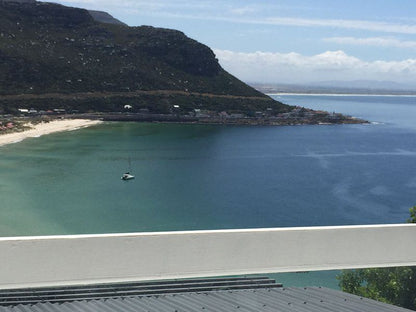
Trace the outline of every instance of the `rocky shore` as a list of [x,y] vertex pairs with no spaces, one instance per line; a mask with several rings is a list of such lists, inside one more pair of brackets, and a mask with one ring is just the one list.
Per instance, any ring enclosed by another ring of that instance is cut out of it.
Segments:
[[100,113],[78,114],[63,114],[47,115],[25,116],[18,117],[14,116],[0,116],[0,146],[7,144],[18,142],[30,137],[37,137],[55,132],[68,131],[95,125],[103,121],[140,122],[183,123],[187,123],[229,125],[264,125],[281,126],[298,125],[363,124],[369,122],[364,120],[340,114],[312,110],[299,107],[288,113],[280,114],[276,116],[267,116],[267,113],[258,112],[258,116],[247,116],[239,114],[234,114],[206,112],[198,112],[186,115],[176,114],[130,113]]
[[241,114],[230,114],[223,112],[198,111],[191,114],[177,114],[173,113],[169,114],[139,113],[103,113],[77,114],[67,115],[66,118],[97,119],[105,121],[123,121],[146,122],[166,122],[189,123],[212,124],[249,125],[269,125],[278,126],[301,125],[358,124],[365,124],[370,122],[365,120],[336,113],[329,113],[325,111],[317,111],[301,107],[297,107],[290,112],[276,115],[268,115],[267,112],[257,112],[252,116]]

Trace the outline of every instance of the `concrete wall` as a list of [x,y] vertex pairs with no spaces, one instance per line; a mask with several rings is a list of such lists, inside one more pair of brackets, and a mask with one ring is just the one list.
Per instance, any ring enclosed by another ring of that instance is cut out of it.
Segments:
[[351,268],[416,265],[416,249],[413,244],[416,233],[416,224],[397,225],[348,226],[330,227],[292,228],[174,232],[124,234],[33,237],[0,238],[0,288],[13,288],[110,282],[137,280],[147,280],[263,273],[323,270]]

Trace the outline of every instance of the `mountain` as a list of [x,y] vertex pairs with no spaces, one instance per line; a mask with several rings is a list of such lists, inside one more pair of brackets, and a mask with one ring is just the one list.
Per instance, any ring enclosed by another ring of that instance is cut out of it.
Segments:
[[311,86],[331,88],[355,89],[370,90],[392,90],[394,91],[405,90],[409,91],[413,89],[412,86],[391,81],[366,80],[361,80],[339,81],[336,80],[332,81],[324,81],[312,83],[310,84]]
[[89,14],[97,21],[103,23],[115,24],[127,26],[126,24],[116,19],[112,16],[106,12],[93,10],[88,10]]
[[407,85],[393,82],[385,81],[359,80],[352,81],[334,81],[310,83],[302,85],[298,84],[287,84],[279,83],[281,84],[273,83],[269,84],[261,83],[251,83],[250,85],[262,92],[270,94],[271,93],[293,93],[316,94],[377,94],[381,95],[385,94],[392,95],[412,95],[416,94],[416,89],[410,85]]
[[118,111],[127,103],[136,111],[143,109],[158,113],[165,113],[172,110],[173,105],[178,105],[183,112],[199,109],[249,113],[255,111],[266,111],[276,113],[289,111],[293,108],[274,100],[237,79],[223,69],[210,48],[186,36],[179,31],[148,26],[128,27],[105,13],[73,8],[51,3],[36,2],[31,0],[9,1],[0,0],[0,113],[15,113],[19,107],[29,107],[37,109],[52,109],[58,107],[81,112]]

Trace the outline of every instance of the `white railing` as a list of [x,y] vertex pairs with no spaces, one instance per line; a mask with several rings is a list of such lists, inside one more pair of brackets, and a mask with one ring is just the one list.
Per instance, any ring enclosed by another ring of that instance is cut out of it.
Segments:
[[0,238],[0,289],[114,282],[250,274],[259,273],[289,272],[371,267],[382,267],[416,265],[416,249],[414,245],[416,234],[416,223],[395,225],[344,226],[292,228],[230,230],[120,234]]

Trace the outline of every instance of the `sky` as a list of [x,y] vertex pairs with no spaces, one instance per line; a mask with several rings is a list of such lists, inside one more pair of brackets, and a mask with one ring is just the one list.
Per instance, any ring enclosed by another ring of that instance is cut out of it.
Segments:
[[221,0],[118,0],[58,0],[54,1],[65,5],[105,11],[131,26],[149,25],[180,30],[190,37],[209,46],[213,50],[222,66],[228,71],[245,82],[300,84],[306,84],[333,81],[373,80],[394,82],[416,89],[416,0]]

